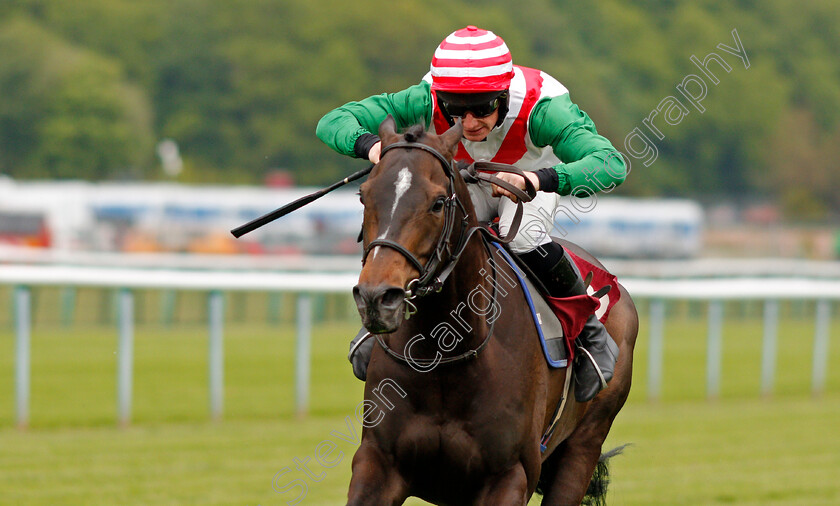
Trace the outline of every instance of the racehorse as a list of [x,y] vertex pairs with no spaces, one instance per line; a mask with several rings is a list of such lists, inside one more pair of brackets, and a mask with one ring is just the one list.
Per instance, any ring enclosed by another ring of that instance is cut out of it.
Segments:
[[[361,443],[353,458],[347,505],[400,505],[411,495],[438,505],[525,505],[540,484],[544,505],[579,504],[584,498],[608,431],[630,390],[633,349],[638,329],[638,316],[629,294],[619,285],[621,296],[604,325],[621,349],[614,376],[608,387],[587,403],[576,403],[565,380],[570,368],[548,368],[529,308],[521,290],[510,283],[514,274],[479,228],[465,182],[451,162],[463,133],[460,122],[438,137],[418,125],[399,135],[390,116],[378,128],[383,147],[381,159],[359,190],[365,213],[362,231],[364,247],[363,267],[353,293],[364,325],[377,339],[367,373]],[[564,394],[569,402],[543,451],[540,443]],[[576,246],[564,242],[574,253],[602,268],[596,259]],[[376,409],[384,403],[392,410]]]

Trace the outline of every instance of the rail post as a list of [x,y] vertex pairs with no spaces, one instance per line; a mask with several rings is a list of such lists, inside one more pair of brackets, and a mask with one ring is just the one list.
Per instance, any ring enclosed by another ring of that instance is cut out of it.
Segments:
[[766,397],[772,395],[773,391],[776,371],[777,353],[777,342],[779,311],[779,301],[774,299],[767,299],[764,304],[764,327],[762,345],[761,368],[761,394]]
[[709,303],[707,349],[707,398],[711,399],[715,399],[719,397],[720,391],[722,348],[722,334],[723,304],[721,300],[710,300]]
[[831,316],[831,301],[823,299],[817,302],[816,310],[815,337],[812,364],[812,394],[819,395],[824,391],[829,357],[829,331]]
[[224,389],[223,323],[224,319],[224,298],[221,291],[214,290],[209,293],[208,302],[209,335],[208,358],[209,393],[211,418],[215,420],[221,419],[223,411]]
[[659,400],[661,393],[661,387],[663,368],[664,341],[663,337],[665,312],[665,302],[661,299],[653,299],[650,303],[650,320],[648,374],[648,399],[654,401]]
[[31,359],[31,293],[29,288],[24,286],[17,286],[14,290],[15,331],[16,339],[15,351],[16,355],[15,360],[16,424],[19,428],[23,429],[27,427],[29,423]]
[[132,407],[134,349],[134,304],[133,293],[128,289],[120,289],[118,293],[119,323],[117,370],[118,421],[121,426],[127,426],[130,422]]
[[310,293],[299,293],[297,301],[297,328],[295,354],[295,408],[298,418],[307,415],[309,400],[311,348],[312,312],[312,301]]

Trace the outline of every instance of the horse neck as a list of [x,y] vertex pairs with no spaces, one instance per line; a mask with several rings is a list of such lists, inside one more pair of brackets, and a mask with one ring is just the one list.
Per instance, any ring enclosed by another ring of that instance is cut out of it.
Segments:
[[[490,304],[495,293],[493,274],[494,269],[480,232],[475,232],[467,242],[458,262],[445,282],[441,291],[416,300],[418,313],[402,325],[407,340],[421,334],[426,338],[417,346],[417,350],[425,349],[424,355],[433,356],[440,348],[435,338],[448,330],[461,338],[457,346],[448,352],[445,356],[455,356],[471,349],[475,349],[486,337],[490,329],[487,320],[487,311],[483,315],[481,310]],[[456,194],[466,216],[466,227],[460,233],[467,233],[472,228],[478,226],[473,205],[465,182],[456,171],[454,177]],[[459,242],[457,237],[450,237],[453,248]],[[460,225],[456,222],[455,229],[459,229]]]
[[[471,337],[463,339],[468,346],[473,341],[481,342],[488,330],[486,314],[482,314],[481,308],[475,307],[484,302],[491,302],[492,298],[485,301],[479,300],[484,297],[493,298],[495,293],[493,274],[494,269],[491,265],[487,246],[479,231],[472,235],[467,244],[458,264],[452,273],[450,286],[446,288],[450,296],[449,305],[453,310],[457,310],[461,323],[465,323],[474,330],[468,333]],[[456,192],[463,205],[469,229],[477,227],[478,223],[475,217],[475,211],[466,184],[457,172],[455,182]]]

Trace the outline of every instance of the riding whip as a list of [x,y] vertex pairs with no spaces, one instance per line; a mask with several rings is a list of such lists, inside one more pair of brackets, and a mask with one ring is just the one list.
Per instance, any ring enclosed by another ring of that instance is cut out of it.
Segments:
[[347,177],[342,180],[335,183],[326,188],[300,198],[294,201],[257,218],[249,222],[231,230],[232,235],[237,238],[265,225],[310,203],[338,188],[358,179],[368,174],[373,169],[374,165],[370,166]]

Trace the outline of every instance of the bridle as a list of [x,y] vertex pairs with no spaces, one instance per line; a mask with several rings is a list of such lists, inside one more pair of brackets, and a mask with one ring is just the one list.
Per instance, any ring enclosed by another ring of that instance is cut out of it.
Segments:
[[[487,239],[503,243],[510,242],[518,231],[522,215],[522,202],[530,201],[537,193],[526,177],[527,191],[523,192],[514,186],[491,175],[486,172],[509,172],[523,175],[517,167],[489,162],[475,162],[462,172],[465,179],[474,182],[485,180],[501,186],[517,196],[517,210],[507,235],[502,239],[483,226],[469,227],[469,214],[456,193],[455,163],[430,146],[416,142],[400,141],[384,147],[380,154],[380,162],[388,151],[395,149],[420,149],[434,156],[440,163],[448,179],[448,193],[444,206],[444,223],[430,259],[424,266],[414,253],[395,241],[387,239],[376,239],[367,244],[361,261],[364,265],[370,251],[377,246],[391,248],[403,255],[420,273],[417,278],[410,280],[405,288],[406,320],[418,311],[413,302],[415,298],[441,291],[445,282],[465,250],[470,239],[477,232],[483,234],[485,249],[490,253]],[[409,358],[392,350],[378,333],[375,338],[387,355],[401,362],[418,367],[433,367],[438,365],[454,363],[474,358],[486,348],[493,334],[494,319],[483,341],[475,348],[453,357],[431,359]],[[456,214],[459,210],[461,215],[458,241],[453,249],[451,244],[452,232],[457,221]],[[493,303],[496,304],[497,293],[495,264],[491,262],[493,273]]]
[[[406,285],[406,300],[440,291],[444,282],[453,269],[464,249],[470,234],[464,233],[469,225],[467,212],[462,202],[458,199],[455,189],[454,164],[432,147],[421,143],[400,141],[389,145],[382,149],[380,161],[388,151],[395,149],[418,149],[428,152],[438,160],[448,178],[448,194],[444,202],[444,223],[429,261],[424,266],[415,254],[395,241],[383,238],[371,241],[364,250],[363,265],[372,248],[379,246],[391,248],[402,254],[416,269],[420,274]],[[455,248],[451,248],[450,238],[456,223],[459,210],[461,215],[460,224],[459,242]],[[448,255],[448,260],[444,265],[444,260]]]
[[[405,288],[406,318],[417,312],[412,300],[442,290],[445,281],[453,270],[474,233],[481,232],[496,242],[507,243],[517,234],[522,214],[522,202],[530,201],[537,192],[525,177],[527,191],[523,192],[514,186],[491,175],[487,172],[508,172],[523,175],[518,168],[508,165],[489,162],[475,162],[463,171],[465,178],[490,181],[503,187],[518,196],[517,210],[508,233],[504,238],[498,237],[481,225],[469,228],[469,217],[466,209],[456,194],[455,171],[455,161],[447,158],[431,146],[417,142],[400,141],[385,146],[380,153],[380,163],[386,153],[395,149],[417,149],[427,152],[437,159],[448,179],[448,194],[444,203],[444,223],[429,261],[424,266],[414,253],[395,241],[383,238],[373,240],[366,246],[362,260],[363,265],[370,251],[377,246],[391,248],[403,255],[420,273],[417,278],[410,280]],[[451,242],[452,232],[457,221],[456,214],[459,210],[461,215],[458,242],[453,249]]]

